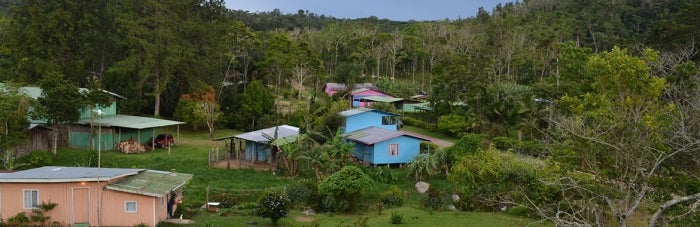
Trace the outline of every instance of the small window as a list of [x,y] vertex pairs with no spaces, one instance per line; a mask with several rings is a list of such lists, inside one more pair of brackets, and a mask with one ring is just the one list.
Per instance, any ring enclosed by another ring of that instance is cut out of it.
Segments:
[[38,199],[39,191],[36,189],[26,189],[24,190],[23,191],[23,209],[34,209],[38,208],[39,202],[38,204],[39,198]]
[[399,148],[398,144],[389,144],[389,155],[392,156],[398,156],[399,154]]
[[135,201],[125,201],[125,212],[128,213],[136,213],[137,211],[137,202]]

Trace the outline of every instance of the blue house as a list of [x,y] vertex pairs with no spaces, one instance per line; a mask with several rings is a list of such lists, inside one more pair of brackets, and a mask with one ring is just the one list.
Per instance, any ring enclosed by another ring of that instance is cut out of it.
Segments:
[[398,131],[398,119],[399,115],[387,112],[366,108],[356,108],[340,112],[340,115],[344,117],[345,119],[342,126],[343,130],[343,133],[347,133],[358,130],[373,126],[390,130],[394,131]]
[[382,164],[399,164],[410,163],[416,156],[420,154],[420,143],[424,141],[430,141],[430,139],[397,130],[398,119],[399,115],[372,109],[364,108],[357,108],[344,111],[339,114],[345,118],[343,129],[343,135],[347,141],[355,142],[353,156],[367,164],[377,165]]
[[[282,125],[245,133],[234,136],[234,137],[245,141],[245,160],[261,161],[270,160],[274,154],[271,150],[268,144],[279,146],[296,141],[299,134],[299,128],[287,125]],[[276,139],[271,142],[270,140],[275,138],[276,134]]]

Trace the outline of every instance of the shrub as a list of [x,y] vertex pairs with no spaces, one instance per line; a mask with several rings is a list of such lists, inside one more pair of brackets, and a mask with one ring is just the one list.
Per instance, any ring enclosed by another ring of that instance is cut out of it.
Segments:
[[319,193],[325,196],[323,203],[325,208],[337,211],[351,211],[357,209],[362,192],[371,187],[374,182],[370,177],[357,167],[353,166],[346,166],[322,181],[319,185]]
[[496,137],[491,140],[494,147],[500,150],[506,151],[507,150],[511,150],[516,153],[532,156],[539,157],[547,157],[548,153],[545,147],[540,143],[536,141],[519,141],[515,139],[507,137]]
[[451,163],[455,163],[462,156],[470,154],[474,154],[477,150],[481,149],[481,141],[484,136],[479,134],[466,134],[460,138],[455,144],[447,149],[448,158]]
[[50,151],[44,150],[34,150],[36,151],[32,151],[29,155],[29,163],[33,166],[38,167],[51,165],[54,161],[54,157],[52,153]]
[[385,191],[380,194],[380,201],[385,205],[389,207],[399,207],[403,205],[405,200],[404,194],[402,190],[398,187],[396,185],[392,185],[389,189]]
[[304,205],[308,205],[310,201],[313,196],[313,192],[310,189],[303,185],[299,184],[295,185],[294,185],[287,190],[287,195],[288,195],[293,206],[297,207],[300,206]]
[[383,183],[389,184],[394,183],[398,181],[398,177],[391,171],[390,167],[386,166],[384,167],[378,167],[369,169],[370,174],[374,177],[373,179],[378,182]]
[[237,198],[233,194],[223,193],[217,193],[212,195],[211,201],[215,201],[220,202],[219,207],[222,208],[233,208],[238,202]]
[[405,116],[401,118],[402,123],[405,125],[412,126],[428,130],[433,131],[437,131],[435,126],[432,125],[423,121],[410,117]]
[[430,187],[421,200],[421,205],[426,208],[430,208],[432,210],[436,210],[441,208],[443,204],[443,200],[444,192],[438,189],[433,188],[435,187]]
[[82,158],[82,164],[87,167],[97,167],[98,161],[98,157],[99,155],[97,150],[90,150],[86,152],[85,152]]
[[439,148],[437,144],[429,142],[421,142],[420,145],[420,152],[421,154],[426,153],[434,152],[438,150]]
[[290,201],[286,195],[274,192],[270,192],[265,195],[259,200],[258,205],[256,212],[257,215],[264,218],[270,218],[274,225],[276,225],[280,219],[287,216],[287,212]]
[[390,220],[391,225],[392,224],[403,224],[403,215],[398,213],[394,213],[392,212]]
[[13,226],[21,226],[21,225],[29,223],[29,219],[24,212],[20,212],[14,216],[8,218],[7,223],[8,225]]

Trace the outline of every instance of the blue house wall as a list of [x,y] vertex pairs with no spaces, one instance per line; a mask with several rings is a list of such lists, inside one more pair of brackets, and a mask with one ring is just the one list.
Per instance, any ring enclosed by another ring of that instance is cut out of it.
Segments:
[[[408,163],[412,162],[415,157],[420,154],[420,144],[423,140],[409,136],[401,136],[371,145],[356,143],[353,154],[355,158],[368,162],[375,165],[380,164],[389,164]],[[390,155],[389,148],[389,144],[398,144],[398,155],[394,156]]]
[[270,148],[268,147],[264,144],[258,143],[251,141],[246,141],[245,148],[245,154],[246,160],[252,160],[255,158],[256,161],[265,161],[269,159],[270,155]]
[[383,125],[382,120],[383,116],[393,116],[391,115],[374,111],[368,111],[361,113],[357,114],[346,117],[345,125],[345,129],[342,133],[346,133],[373,126],[383,128],[395,131],[397,130],[397,124],[391,124]]

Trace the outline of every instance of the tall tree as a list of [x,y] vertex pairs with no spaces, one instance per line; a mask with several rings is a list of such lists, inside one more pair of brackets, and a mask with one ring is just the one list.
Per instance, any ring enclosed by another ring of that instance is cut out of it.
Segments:
[[15,157],[16,148],[21,145],[28,143],[27,132],[29,125],[29,120],[32,115],[31,111],[36,109],[36,104],[34,100],[24,93],[18,86],[11,84],[0,84],[0,151],[3,155],[3,161],[5,169],[12,170],[14,166],[12,164]]
[[48,124],[53,127],[53,144],[52,151],[55,156],[57,151],[58,135],[61,131],[60,126],[79,120],[81,113],[81,109],[86,104],[84,95],[79,91],[78,87],[68,80],[62,75],[58,73],[50,73],[40,81],[40,87],[42,90],[41,96],[37,99],[42,107],[42,116],[46,119]]
[[[661,102],[660,97],[666,86],[665,80],[651,75],[647,62],[656,61],[657,52],[648,50],[643,57],[635,57],[628,54],[626,50],[615,48],[612,51],[590,57],[586,64],[586,73],[596,79],[593,85],[594,92],[574,97],[566,96],[560,100],[558,105],[562,107],[567,115],[556,120],[555,129],[557,139],[554,159],[567,164],[572,171],[578,171],[592,174],[596,179],[594,184],[581,184],[567,181],[561,187],[563,196],[568,199],[580,198],[587,208],[609,213],[622,226],[627,225],[627,219],[637,212],[641,204],[649,199],[649,195],[653,187],[650,183],[651,179],[659,174],[661,166],[668,158],[678,154],[682,150],[672,149],[665,143],[666,137],[673,129],[668,113],[675,113],[674,106]],[[588,224],[601,224],[606,222],[598,215],[585,217],[586,212],[557,219],[558,223],[576,223],[585,219]],[[567,210],[571,215],[578,211]]]
[[274,99],[270,93],[260,81],[254,80],[247,86],[244,92],[241,107],[241,114],[243,115],[243,119],[250,121],[251,125],[250,130],[255,130],[257,126],[256,124],[259,119],[264,116],[273,112],[274,103]]

